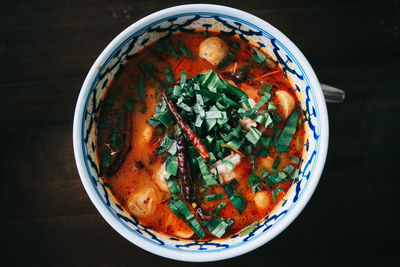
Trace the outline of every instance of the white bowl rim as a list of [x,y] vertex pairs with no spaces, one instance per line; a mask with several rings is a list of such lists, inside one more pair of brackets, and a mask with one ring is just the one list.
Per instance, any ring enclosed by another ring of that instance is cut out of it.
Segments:
[[[318,80],[312,68],[300,50],[282,33],[274,27],[265,21],[247,12],[233,8],[219,5],[209,4],[190,4],[176,6],[164,9],[151,14],[143,18],[132,24],[111,41],[96,60],[86,77],[79,94],[74,115],[73,128],[73,144],[75,159],[80,177],[86,191],[94,205],[106,221],[121,235],[137,246],[157,255],[172,259],[183,261],[200,262],[214,261],[231,258],[244,254],[261,246],[271,240],[288,227],[303,209],[313,194],[321,176],[326,159],[329,136],[328,116],[324,97]],[[85,101],[90,91],[92,82],[95,78],[98,71],[98,66],[101,66],[119,45],[123,41],[130,36],[132,33],[161,18],[188,12],[213,12],[242,18],[256,25],[261,28],[266,29],[289,49],[296,57],[310,80],[310,84],[314,91],[320,113],[321,128],[319,154],[314,171],[309,179],[309,184],[301,197],[293,208],[275,226],[258,238],[245,243],[232,249],[206,253],[197,253],[190,251],[175,251],[163,248],[132,235],[126,228],[121,226],[117,219],[111,215],[103,203],[90,182],[90,178],[86,170],[83,153],[81,148],[82,138],[81,134],[82,128],[82,116],[84,109]]]

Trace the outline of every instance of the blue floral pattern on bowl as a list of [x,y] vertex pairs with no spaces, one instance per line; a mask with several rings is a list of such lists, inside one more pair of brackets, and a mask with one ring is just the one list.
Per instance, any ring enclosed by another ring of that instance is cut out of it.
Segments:
[[[91,180],[91,184],[102,201],[112,215],[117,219],[119,223],[133,234],[140,238],[146,239],[156,245],[171,250],[188,250],[192,252],[203,253],[210,251],[218,251],[230,249],[237,247],[251,240],[256,239],[272,228],[294,207],[309,183],[309,178],[315,167],[319,151],[321,128],[320,116],[315,95],[307,75],[297,59],[281,42],[269,33],[255,25],[238,18],[216,13],[198,12],[194,13],[186,13],[162,19],[134,33],[128,38],[113,52],[99,69],[86,100],[86,104],[83,115],[82,136],[82,149],[85,160],[86,170]],[[307,141],[304,147],[304,155],[301,166],[300,176],[294,182],[287,195],[271,213],[258,224],[256,228],[249,233],[244,235],[237,234],[229,238],[204,241],[184,240],[158,233],[140,223],[120,206],[112,194],[110,189],[99,174],[99,163],[96,156],[95,134],[96,116],[107,88],[110,82],[126,61],[139,51],[162,37],[179,32],[192,32],[201,31],[224,32],[250,42],[266,52],[278,61],[284,72],[295,87],[301,102],[302,109],[306,122]]]

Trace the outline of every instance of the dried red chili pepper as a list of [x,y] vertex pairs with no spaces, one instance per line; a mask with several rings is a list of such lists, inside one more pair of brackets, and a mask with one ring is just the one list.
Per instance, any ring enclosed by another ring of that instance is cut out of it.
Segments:
[[183,198],[190,203],[195,203],[194,185],[192,180],[189,162],[186,153],[185,139],[183,134],[182,136],[182,134],[178,137],[176,145],[177,152],[178,168],[180,176],[182,193]]
[[162,92],[162,96],[165,101],[175,120],[180,128],[185,134],[194,147],[203,159],[206,160],[210,157],[208,152],[206,148],[200,139],[189,126],[185,121],[183,117],[180,115],[176,106],[166,92]]
[[196,209],[196,213],[201,220],[206,221],[210,221],[212,219],[212,215],[208,214],[201,206],[198,206]]

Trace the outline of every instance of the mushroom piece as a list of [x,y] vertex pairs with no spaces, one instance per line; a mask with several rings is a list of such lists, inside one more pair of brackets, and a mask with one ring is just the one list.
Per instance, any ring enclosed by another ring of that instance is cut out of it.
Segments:
[[254,196],[254,200],[255,204],[258,209],[263,210],[267,209],[272,203],[271,200],[271,195],[266,191],[261,190],[263,191],[258,191]]
[[212,64],[212,65],[217,66],[226,56],[229,50],[228,46],[223,40],[218,37],[209,37],[200,43],[199,52],[199,57],[206,60]]
[[127,201],[127,205],[129,209],[133,214],[134,215],[138,217],[147,217],[153,214],[155,211],[158,200],[157,194],[153,188],[144,188],[146,189],[139,190],[137,191],[129,197]]
[[295,106],[295,100],[291,94],[284,90],[279,90],[275,92],[277,105],[278,105],[278,108],[281,114],[280,114],[284,120],[291,114]]

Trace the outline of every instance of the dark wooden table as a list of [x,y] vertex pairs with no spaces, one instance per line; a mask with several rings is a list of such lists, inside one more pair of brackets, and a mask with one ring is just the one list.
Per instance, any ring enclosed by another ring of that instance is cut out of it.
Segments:
[[[64,1],[39,0],[35,1],[9,1],[2,3],[0,10],[0,136],[3,144],[0,148],[1,192],[1,266],[30,265],[82,265],[148,266],[157,265],[184,266],[191,264],[162,258],[146,252],[127,241],[110,227],[95,209],[83,188],[75,165],[72,146],[72,123],[75,104],[81,86],[90,67],[99,54],[118,33],[141,17],[163,8],[185,3],[182,1],[126,1],[120,0]],[[346,90],[347,98],[344,104],[329,104],[330,130],[329,152],[324,172],[317,189],[308,205],[291,226],[269,243],[243,256],[209,265],[258,266],[296,266],[300,265],[331,266],[353,265],[392,266],[400,264],[400,253],[395,249],[399,239],[399,204],[400,70],[400,1],[307,1],[307,5],[294,1],[230,0],[219,3],[247,11],[266,20],[286,34],[305,54],[321,81]]]

